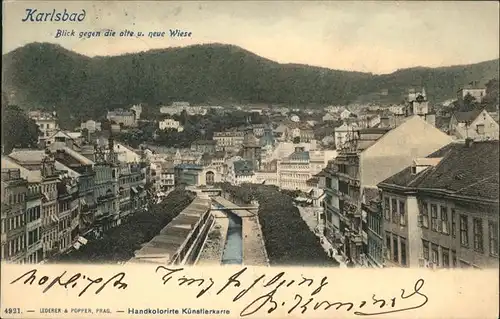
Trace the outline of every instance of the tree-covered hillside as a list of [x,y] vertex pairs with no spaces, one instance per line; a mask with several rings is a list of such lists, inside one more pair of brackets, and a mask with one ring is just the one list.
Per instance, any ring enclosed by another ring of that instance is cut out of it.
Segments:
[[[102,116],[106,109],[142,102],[151,105],[167,104],[173,101],[187,101],[193,104],[200,103],[281,103],[293,105],[314,104],[318,105],[347,103],[369,99],[399,102],[408,88],[424,85],[431,100],[437,102],[453,97],[458,88],[472,81],[478,81],[482,84],[498,76],[498,59],[472,65],[437,68],[417,68],[401,70],[387,75],[374,75],[366,73],[333,70],[305,65],[279,64],[235,46],[215,44],[156,50],[119,56],[90,58],[67,50],[57,45],[45,43],[30,43],[3,56],[2,84],[2,98],[7,97],[9,103],[29,108],[37,107],[56,108],[60,115],[80,118]],[[378,94],[387,89],[387,95]]]

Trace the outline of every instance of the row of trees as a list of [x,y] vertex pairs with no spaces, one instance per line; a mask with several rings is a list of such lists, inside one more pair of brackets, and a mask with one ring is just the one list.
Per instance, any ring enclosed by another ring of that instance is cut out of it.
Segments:
[[162,230],[166,225],[189,205],[195,197],[194,194],[185,190],[177,189],[170,193],[160,204],[151,204],[147,211],[138,212],[130,217],[126,222],[116,227],[111,229],[104,234],[103,238],[90,242],[86,245],[68,254],[58,256],[50,262],[57,263],[62,263],[66,262],[77,263],[96,263],[125,262],[134,257],[134,252],[142,247],[141,245],[148,242]]
[[[230,113],[220,112],[211,109],[206,115],[190,115],[185,111],[170,117],[180,122],[184,129],[182,132],[172,129],[162,131],[158,129],[158,124],[152,121],[144,122],[140,122],[138,128],[119,134],[116,138],[135,148],[140,144],[145,142],[170,147],[185,148],[190,146],[194,141],[202,139],[212,139],[214,132],[221,131],[250,123],[255,124],[261,124],[266,122],[267,118],[255,113],[236,111]],[[150,111],[148,118],[154,116],[150,120],[156,120],[166,117]],[[149,109],[153,107],[143,107],[143,109]]]
[[315,234],[311,232],[307,225],[300,215],[298,208],[293,205],[293,198],[281,191],[275,186],[268,185],[246,184],[239,186],[235,186],[228,183],[222,183],[217,185],[234,197],[241,199],[243,203],[249,203],[253,200],[257,200],[259,204],[258,218],[261,225],[266,249],[271,265],[330,266],[338,266],[337,262],[329,257],[322,247],[319,239]]

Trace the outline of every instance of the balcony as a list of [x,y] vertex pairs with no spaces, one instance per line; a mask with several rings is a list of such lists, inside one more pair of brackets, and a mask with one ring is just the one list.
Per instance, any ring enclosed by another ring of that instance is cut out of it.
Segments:
[[71,215],[72,211],[71,209],[67,209],[67,210],[59,212],[59,216],[57,216],[61,219],[65,218],[66,217]]
[[351,176],[351,174],[338,172],[336,174],[341,182],[344,182],[351,186],[358,187],[360,186],[360,181],[358,177]]
[[27,255],[30,255],[41,249],[42,249],[42,240],[38,240],[38,241],[27,247]]
[[2,232],[2,236],[3,235],[5,234],[7,237],[7,239],[11,239],[18,236],[26,231],[26,228],[23,226],[17,228],[16,229],[10,230],[7,232]]
[[107,193],[109,194],[103,195],[98,197],[97,200],[99,202],[104,202],[115,199],[117,197],[112,193]]

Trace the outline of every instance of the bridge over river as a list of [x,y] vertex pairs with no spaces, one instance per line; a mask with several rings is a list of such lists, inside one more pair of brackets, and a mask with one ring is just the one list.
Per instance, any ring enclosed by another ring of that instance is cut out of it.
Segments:
[[257,207],[240,207],[220,196],[223,193],[219,189],[197,190],[197,196],[192,203],[163,229],[149,242],[143,245],[141,249],[135,252],[135,257],[128,262],[135,263],[175,264],[182,265],[224,265],[235,264],[261,266],[268,266],[269,263],[257,214]]

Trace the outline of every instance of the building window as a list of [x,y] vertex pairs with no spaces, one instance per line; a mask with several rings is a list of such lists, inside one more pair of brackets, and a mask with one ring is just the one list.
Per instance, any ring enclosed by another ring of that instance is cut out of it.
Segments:
[[326,179],[325,183],[327,188],[332,188],[333,190],[333,186],[331,181],[332,181],[330,177],[326,177]]
[[397,263],[399,262],[399,258],[398,243],[398,237],[394,236],[393,241],[393,261]]
[[400,221],[400,225],[406,225],[406,221],[405,204],[406,204],[405,201],[399,201],[399,207]]
[[391,206],[392,218],[392,222],[397,224],[399,219],[398,220],[397,211],[398,211],[397,200],[393,198],[392,200],[391,198]]
[[429,216],[428,207],[428,203],[424,202],[422,204],[422,227],[427,228],[429,227]]
[[385,199],[384,197],[384,216],[386,220],[390,221],[390,199],[386,197]]
[[448,211],[447,207],[443,206],[440,207],[441,221],[441,225],[442,223],[441,229],[443,234],[449,234],[449,228],[448,215]]
[[449,249],[443,248],[442,249],[442,267],[445,268],[449,268]]
[[485,128],[484,124],[477,124],[476,126],[476,130],[478,134],[483,134],[485,133],[484,126]]
[[386,233],[386,258],[387,260],[391,260],[391,234],[387,232]]
[[474,249],[479,252],[483,252],[483,226],[482,219],[478,218],[474,218],[473,221],[473,227],[474,245]]
[[490,255],[493,256],[498,256],[498,248],[499,250],[498,243],[499,245],[498,238],[498,226],[497,222],[489,221],[488,225],[489,237],[489,247]]
[[462,246],[466,247],[469,245],[468,234],[468,217],[464,215],[460,215],[460,242]]
[[451,251],[452,261],[452,267],[455,268],[457,267],[457,262],[456,251],[454,250]]
[[431,209],[431,229],[434,231],[438,231],[438,222],[437,209],[437,205],[433,204],[430,205]]
[[429,242],[424,240],[422,240],[423,254],[423,259],[428,261],[429,259]]
[[455,209],[451,209],[451,222],[452,226],[451,233],[453,238],[457,237],[456,236],[456,214]]
[[432,262],[434,266],[439,266],[439,253],[438,246],[436,245],[432,245],[431,256],[431,262]]
[[402,237],[400,237],[401,253],[401,265],[403,266],[407,266],[406,246],[406,239]]

